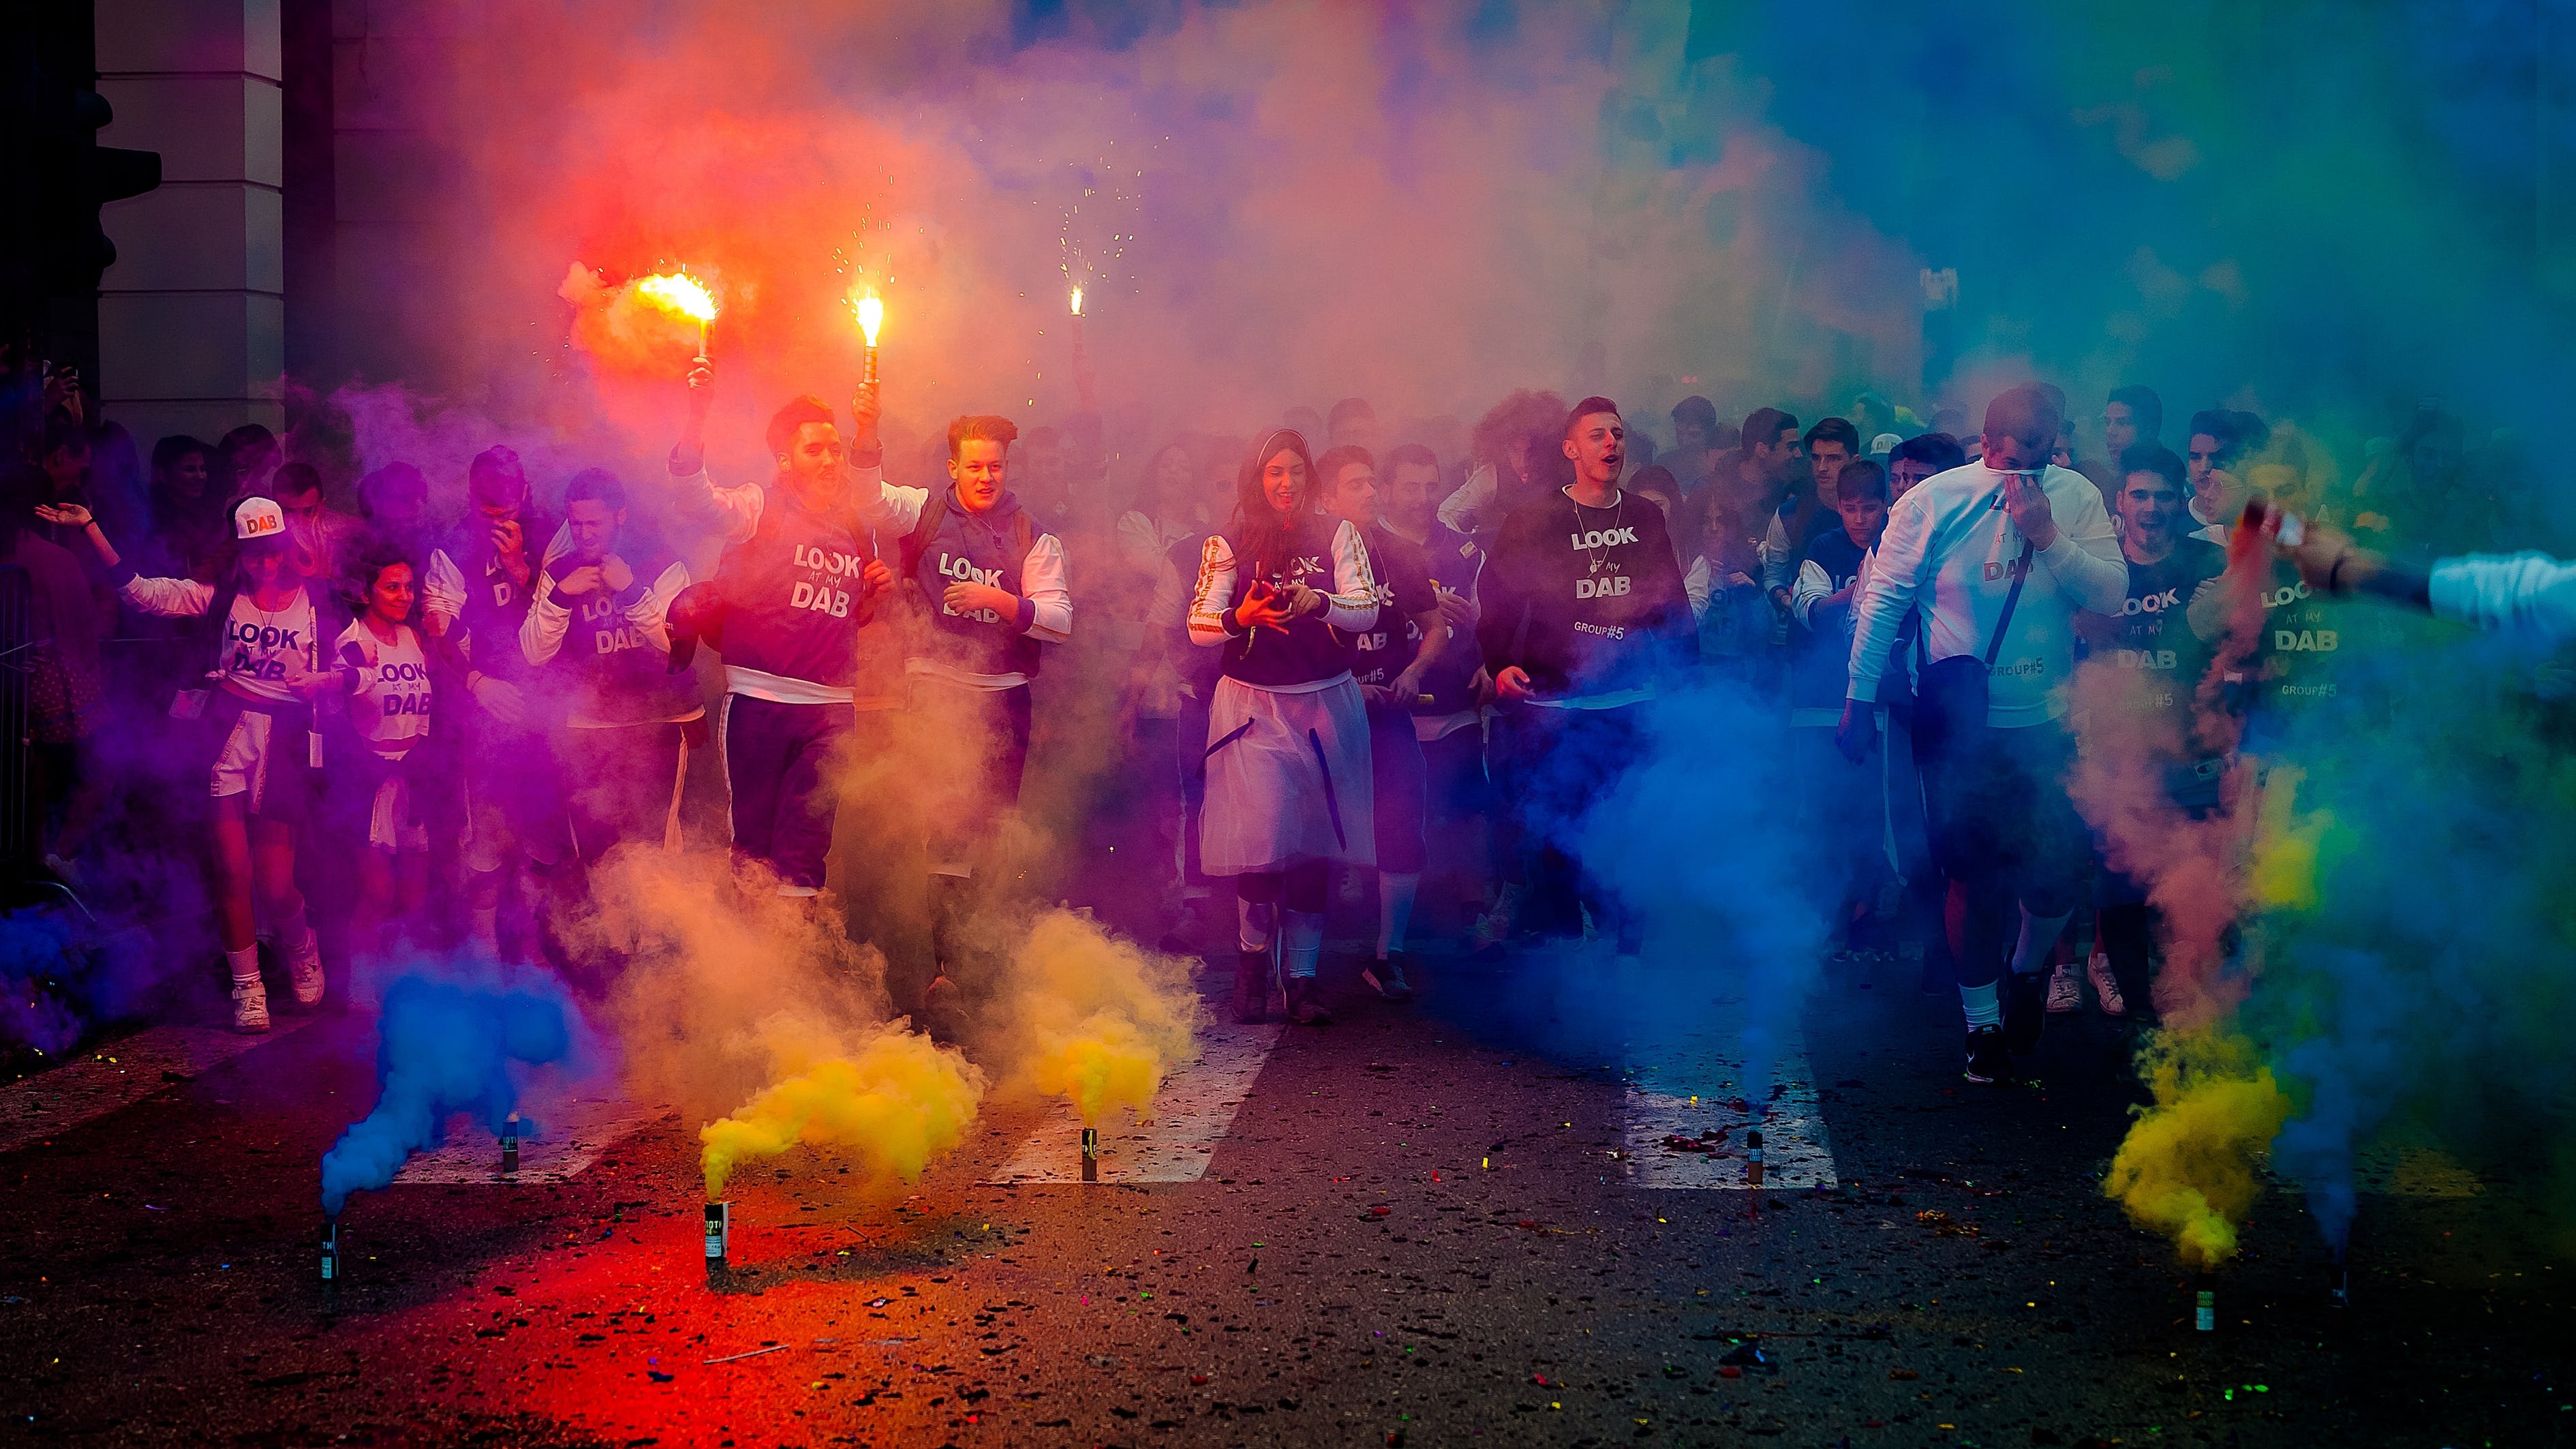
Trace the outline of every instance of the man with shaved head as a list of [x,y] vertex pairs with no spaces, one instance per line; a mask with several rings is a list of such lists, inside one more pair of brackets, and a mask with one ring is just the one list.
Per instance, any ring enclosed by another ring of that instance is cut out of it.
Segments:
[[[1997,396],[1987,409],[1980,460],[1927,478],[1895,503],[1856,615],[1840,741],[1855,760],[1872,746],[1880,679],[1905,667],[1892,658],[1909,612],[1922,616],[1914,746],[1925,780],[1933,854],[1953,884],[1953,945],[1968,1033],[1968,1080],[1984,1083],[2008,1079],[2014,1053],[2036,1046],[2049,952],[2080,897],[2090,842],[2064,784],[2074,753],[2065,719],[2078,611],[2117,615],[2126,599],[2127,569],[2099,490],[2081,475],[2048,461],[2063,423],[2061,403],[2040,387],[2024,386]],[[1998,982],[2009,962],[2011,990],[1999,1004]]]

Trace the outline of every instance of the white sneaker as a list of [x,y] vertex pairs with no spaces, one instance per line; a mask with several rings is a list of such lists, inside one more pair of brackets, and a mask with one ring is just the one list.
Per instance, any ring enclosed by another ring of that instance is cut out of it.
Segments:
[[236,983],[232,990],[233,1008],[233,1028],[237,1033],[256,1034],[268,1032],[271,1024],[264,983],[256,982]]
[[2082,1002],[2081,991],[2076,973],[2070,964],[2061,964],[2052,971],[2045,998],[2045,1011],[2050,1014],[2073,1014],[2080,1011]]
[[292,959],[289,964],[291,982],[294,999],[301,1008],[313,1008],[321,1002],[325,989],[325,975],[318,945],[305,954]]
[[2101,1011],[2106,1017],[2121,1018],[2129,1014],[2106,954],[2096,952],[2090,957],[2087,968],[2087,975],[2093,986]]

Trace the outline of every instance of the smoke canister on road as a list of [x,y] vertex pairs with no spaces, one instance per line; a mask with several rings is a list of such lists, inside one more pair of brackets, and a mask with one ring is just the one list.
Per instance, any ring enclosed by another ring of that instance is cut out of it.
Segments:
[[705,1205],[705,1258],[710,1267],[725,1266],[729,1255],[729,1202],[712,1202]]
[[1087,1126],[1081,1129],[1080,1142],[1081,1165],[1080,1176],[1083,1182],[1098,1182],[1098,1132],[1096,1128]]

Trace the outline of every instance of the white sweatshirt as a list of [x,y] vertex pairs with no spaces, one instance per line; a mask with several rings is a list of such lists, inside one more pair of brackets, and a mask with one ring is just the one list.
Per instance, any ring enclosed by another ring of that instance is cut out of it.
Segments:
[[2482,628],[2525,634],[2547,640],[2563,640],[2576,635],[2576,566],[2533,551],[2509,556],[2475,555],[2437,560],[2430,573],[2429,604],[2435,616],[2466,622]]
[[[1928,479],[1896,502],[1857,609],[1850,666],[1851,698],[1873,703],[1903,618],[1920,603],[1925,610],[1928,659],[1984,655],[2012,585],[2013,566],[2027,540],[2003,506],[2003,476],[1977,461]],[[2078,608],[2116,615],[2126,598],[2127,567],[2098,489],[2075,471],[2049,466],[2040,479],[2060,536],[2047,550],[2035,551],[2027,580],[1994,664],[1989,693],[1989,724],[1998,727],[2031,726],[2064,716],[2074,661],[2073,615]]]

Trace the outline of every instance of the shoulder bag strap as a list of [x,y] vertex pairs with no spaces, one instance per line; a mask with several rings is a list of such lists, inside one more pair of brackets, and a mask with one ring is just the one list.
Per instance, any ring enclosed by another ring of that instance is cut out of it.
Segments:
[[2013,567],[2013,580],[2002,613],[1983,659],[1984,666],[1991,672],[2026,580],[2034,552],[2034,545],[2027,540]]

